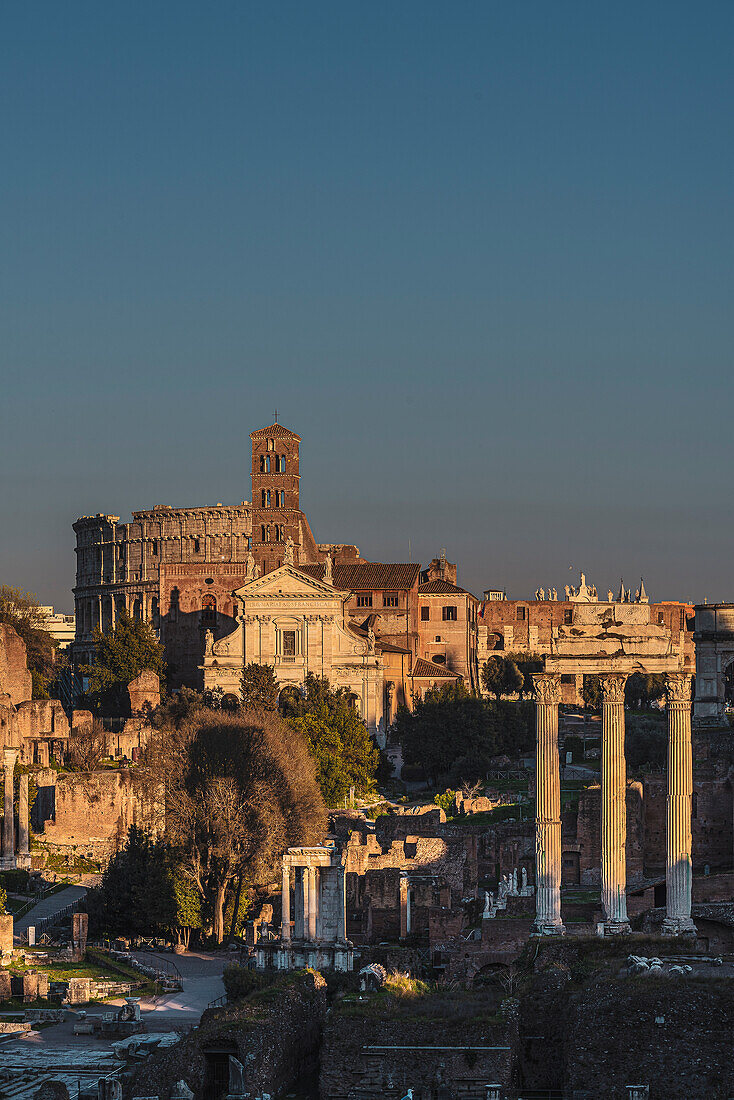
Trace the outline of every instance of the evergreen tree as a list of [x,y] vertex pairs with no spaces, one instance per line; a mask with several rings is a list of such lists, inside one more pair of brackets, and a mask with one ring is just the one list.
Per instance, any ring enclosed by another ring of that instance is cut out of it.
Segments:
[[162,645],[158,641],[150,624],[123,613],[119,618],[115,629],[106,635],[96,630],[95,635],[96,656],[92,665],[82,667],[83,674],[88,677],[87,697],[93,709],[102,714],[115,716],[123,713],[127,706],[126,693],[127,685],[139,675],[141,671],[148,669],[163,677],[165,670]]
[[273,711],[277,710],[279,686],[272,666],[251,662],[244,666],[241,682],[241,688],[243,705],[246,710],[260,710]]
[[375,793],[376,775],[380,761],[379,751],[356,710],[354,698],[345,688],[331,689],[328,679],[307,674],[304,697],[289,697],[287,704],[289,725],[304,736],[316,766],[316,775],[326,806],[337,806],[354,786],[357,796],[368,798]]

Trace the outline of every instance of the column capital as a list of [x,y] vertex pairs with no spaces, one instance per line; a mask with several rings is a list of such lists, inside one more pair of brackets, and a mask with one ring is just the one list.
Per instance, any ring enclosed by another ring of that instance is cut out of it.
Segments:
[[537,703],[542,704],[552,705],[560,703],[561,699],[561,679],[560,675],[551,673],[534,673],[532,676]]
[[691,699],[691,674],[680,672],[675,673],[670,673],[666,675],[666,696],[668,705],[677,704],[689,706]]
[[15,765],[18,754],[18,750],[13,748],[5,748],[3,751],[3,764],[4,770],[14,770]]
[[610,703],[624,703],[624,691],[628,675],[624,673],[615,673],[600,674],[599,678],[603,696],[603,701]]

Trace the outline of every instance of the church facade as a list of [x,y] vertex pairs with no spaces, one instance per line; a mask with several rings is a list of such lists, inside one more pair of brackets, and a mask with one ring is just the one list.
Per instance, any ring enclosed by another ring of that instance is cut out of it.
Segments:
[[205,690],[240,700],[243,666],[251,662],[273,666],[281,691],[291,688],[301,689],[309,672],[328,679],[333,687],[346,689],[352,696],[358,711],[371,733],[384,745],[385,723],[385,666],[381,646],[373,630],[361,632],[350,624],[346,609],[351,593],[311,576],[289,563],[248,581],[232,593],[236,608],[236,625],[230,634],[215,641],[212,633],[206,634],[203,676]]

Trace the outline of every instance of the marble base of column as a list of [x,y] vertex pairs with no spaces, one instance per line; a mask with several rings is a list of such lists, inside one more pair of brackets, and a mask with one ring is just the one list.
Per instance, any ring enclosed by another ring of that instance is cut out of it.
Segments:
[[662,934],[671,936],[690,935],[697,936],[697,929],[695,924],[691,917],[666,917],[663,922],[661,928]]

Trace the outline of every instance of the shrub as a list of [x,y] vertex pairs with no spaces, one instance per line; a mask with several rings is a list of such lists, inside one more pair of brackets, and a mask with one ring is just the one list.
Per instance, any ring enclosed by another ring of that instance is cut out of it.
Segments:
[[270,979],[264,974],[254,970],[245,968],[237,964],[226,964],[223,971],[223,982],[229,1002],[242,999],[270,984]]

